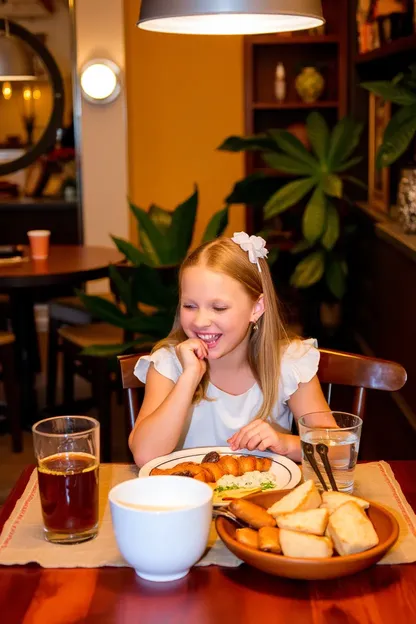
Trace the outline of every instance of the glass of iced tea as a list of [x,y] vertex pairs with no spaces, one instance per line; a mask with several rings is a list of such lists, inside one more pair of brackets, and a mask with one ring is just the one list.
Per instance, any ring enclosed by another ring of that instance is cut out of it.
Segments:
[[38,421],[33,427],[34,448],[37,461],[39,491],[43,515],[45,536],[47,540],[54,543],[69,544],[79,543],[95,537],[98,531],[98,491],[99,469],[99,421],[85,416],[60,416]]

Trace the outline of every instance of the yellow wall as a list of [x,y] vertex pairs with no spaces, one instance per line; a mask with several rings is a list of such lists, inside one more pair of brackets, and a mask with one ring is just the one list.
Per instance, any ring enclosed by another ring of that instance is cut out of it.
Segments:
[[[194,183],[198,184],[200,192],[199,211],[194,242],[199,241],[204,228],[213,212],[224,206],[223,201],[235,182],[243,176],[243,159],[241,155],[218,152],[216,148],[229,134],[243,134],[243,46],[241,37],[175,35],[151,33],[140,30],[135,25],[138,15],[138,0],[125,0],[126,32],[126,72],[125,79],[127,91],[129,162],[129,193],[133,201],[146,209],[152,202],[171,210],[192,192]],[[243,206],[232,207],[229,232],[244,229],[245,225]]]

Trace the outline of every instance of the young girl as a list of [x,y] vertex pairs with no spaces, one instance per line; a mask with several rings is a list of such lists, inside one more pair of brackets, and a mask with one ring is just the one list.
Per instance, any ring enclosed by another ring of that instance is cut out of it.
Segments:
[[312,340],[289,340],[280,317],[277,299],[266,258],[268,252],[263,239],[240,232],[229,238],[220,238],[204,244],[189,255],[182,265],[179,276],[180,300],[172,331],[169,336],[154,347],[151,355],[140,357],[135,369],[136,376],[146,384],[144,401],[128,443],[139,467],[152,459],[181,448],[229,445],[230,449],[268,450],[300,461],[300,438],[291,434],[292,421],[309,412],[329,410],[316,375],[319,361],[319,353]]

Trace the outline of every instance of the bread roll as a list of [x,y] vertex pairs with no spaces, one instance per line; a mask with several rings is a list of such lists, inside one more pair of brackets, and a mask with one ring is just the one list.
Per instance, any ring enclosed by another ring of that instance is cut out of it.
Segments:
[[319,537],[285,529],[280,529],[280,535],[279,533],[281,547],[284,555],[289,557],[300,558],[322,558],[331,557],[333,553],[333,546],[331,540],[326,537]]
[[243,544],[252,548],[258,549],[258,532],[250,528],[241,528],[237,529],[235,534],[237,541]]
[[327,508],[330,514],[343,504],[350,501],[356,502],[362,509],[368,509],[370,503],[364,499],[358,497],[343,493],[335,491],[322,492],[322,501],[321,508]]
[[324,535],[327,526],[329,514],[328,510],[320,508],[311,510],[297,512],[279,515],[276,518],[277,527],[320,536]]
[[379,543],[379,539],[373,525],[363,509],[355,501],[349,501],[340,506],[330,515],[328,523],[328,532],[339,555],[349,555],[365,551],[375,546]]
[[313,481],[309,480],[296,488],[273,505],[267,510],[269,514],[275,517],[282,514],[300,511],[304,511],[317,508],[321,505],[322,501],[321,497]]

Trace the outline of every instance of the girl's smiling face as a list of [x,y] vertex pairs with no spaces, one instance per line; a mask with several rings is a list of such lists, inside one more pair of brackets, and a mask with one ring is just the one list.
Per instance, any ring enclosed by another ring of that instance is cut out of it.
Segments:
[[227,275],[213,271],[204,266],[194,266],[183,270],[181,284],[180,320],[183,329],[188,338],[199,338],[207,344],[209,351],[209,359],[218,359],[232,352],[243,342],[247,335],[250,322],[255,322],[260,317],[264,310],[263,296],[257,302],[250,298],[240,283]]

